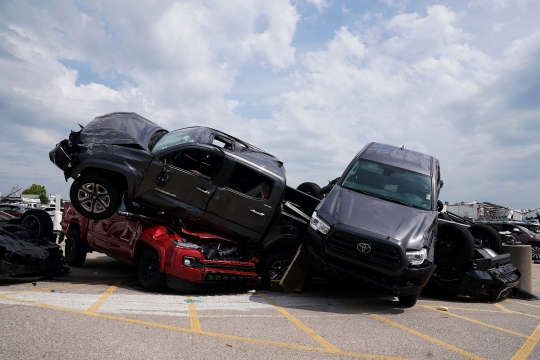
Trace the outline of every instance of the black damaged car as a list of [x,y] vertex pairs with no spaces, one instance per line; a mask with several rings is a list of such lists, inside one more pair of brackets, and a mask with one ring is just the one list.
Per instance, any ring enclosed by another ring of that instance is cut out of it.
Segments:
[[346,277],[370,283],[391,291],[404,306],[414,306],[419,295],[436,268],[434,261],[438,222],[437,201],[442,182],[440,175],[439,161],[434,157],[402,148],[375,143],[370,143],[358,153],[312,215],[310,225],[306,233],[307,257],[311,273],[325,276]]

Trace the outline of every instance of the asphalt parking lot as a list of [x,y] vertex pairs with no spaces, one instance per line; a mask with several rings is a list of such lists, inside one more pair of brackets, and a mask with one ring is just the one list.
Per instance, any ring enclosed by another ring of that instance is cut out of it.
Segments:
[[[100,254],[90,254],[84,267],[52,280],[18,284],[0,284],[0,320],[3,327],[0,337],[0,359],[140,359],[163,358],[194,359],[338,359],[357,358],[390,359],[402,358],[417,359],[540,359],[540,301],[506,300],[495,304],[462,299],[450,301],[422,296],[415,307],[408,309],[399,307],[396,299],[379,293],[360,291],[329,283],[315,281],[307,292],[298,294],[271,293],[258,283],[250,292],[212,294],[187,296],[174,292],[148,293],[137,288],[134,268]],[[540,265],[533,265],[535,295],[540,295]],[[449,311],[440,311],[438,307],[447,307]]]

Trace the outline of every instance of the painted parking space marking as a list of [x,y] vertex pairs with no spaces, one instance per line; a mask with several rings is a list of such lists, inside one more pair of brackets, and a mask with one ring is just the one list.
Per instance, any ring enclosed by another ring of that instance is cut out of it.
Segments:
[[104,292],[95,303],[90,306],[87,310],[87,312],[96,312],[99,308],[109,297],[115,290],[119,287],[123,280],[118,280]]
[[539,324],[533,333],[527,338],[527,339],[520,349],[516,353],[512,358],[512,360],[526,360],[534,348],[540,340],[540,326]]
[[163,324],[105,314],[70,308],[36,302],[8,296],[6,295],[0,295],[0,299],[8,301],[38,307],[90,316],[106,319],[113,320],[142,325],[194,334],[220,338],[263,345],[267,345],[307,351],[347,356],[361,358],[399,360],[406,360],[403,358],[391,357],[382,355],[358,353],[356,352],[342,351],[336,348],[315,348],[315,347],[257,339],[225,334],[190,329]]
[[[445,314],[465,320],[482,326],[490,328],[517,336],[525,338],[529,338],[527,337],[529,336],[515,331],[499,327],[486,323],[473,319],[460,315],[447,311]],[[433,311],[439,311],[434,307],[423,305],[417,305],[424,308],[429,309]]]
[[188,304],[188,311],[190,323],[190,329],[197,332],[201,331],[201,326],[199,318],[197,312],[196,304],[193,298],[189,297],[186,301]]
[[280,306],[267,296],[261,293],[258,295],[263,298],[277,310],[298,327],[307,334],[315,340],[325,348],[331,350],[337,351],[338,349],[321,336],[312,330]]

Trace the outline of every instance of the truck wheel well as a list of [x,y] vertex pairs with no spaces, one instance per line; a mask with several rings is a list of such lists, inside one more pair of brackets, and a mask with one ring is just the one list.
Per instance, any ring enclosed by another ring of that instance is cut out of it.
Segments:
[[149,245],[141,241],[139,241],[136,248],[135,259],[136,260],[135,265],[137,265],[138,264],[140,259],[146,248],[152,248]]
[[280,251],[287,251],[296,252],[298,249],[299,245],[286,242],[279,242],[275,244],[266,249],[265,250],[261,259],[263,259],[270,254]]
[[122,174],[114,171],[98,168],[90,167],[85,169],[78,175],[80,176],[89,173],[102,176],[108,179],[117,184],[118,188],[122,192],[127,190],[127,178]]
[[75,229],[80,232],[80,224],[77,222],[72,222],[69,226],[66,232],[66,235],[71,231]]

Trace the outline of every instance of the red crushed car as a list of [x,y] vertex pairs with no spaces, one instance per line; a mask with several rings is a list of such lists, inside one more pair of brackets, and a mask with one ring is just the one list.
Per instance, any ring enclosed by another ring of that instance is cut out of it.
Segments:
[[246,287],[252,285],[258,278],[256,267],[259,258],[255,254],[242,248],[230,240],[223,237],[200,231],[188,230],[182,227],[173,228],[163,219],[122,211],[104,220],[91,220],[78,213],[70,203],[66,203],[61,223],[62,229],[61,237],[66,237],[65,254],[68,265],[77,267],[83,265],[88,252],[97,251],[122,261],[130,263],[136,267],[138,280],[141,286],[150,291],[161,291],[165,286],[183,292],[189,292],[218,286],[237,287]]

